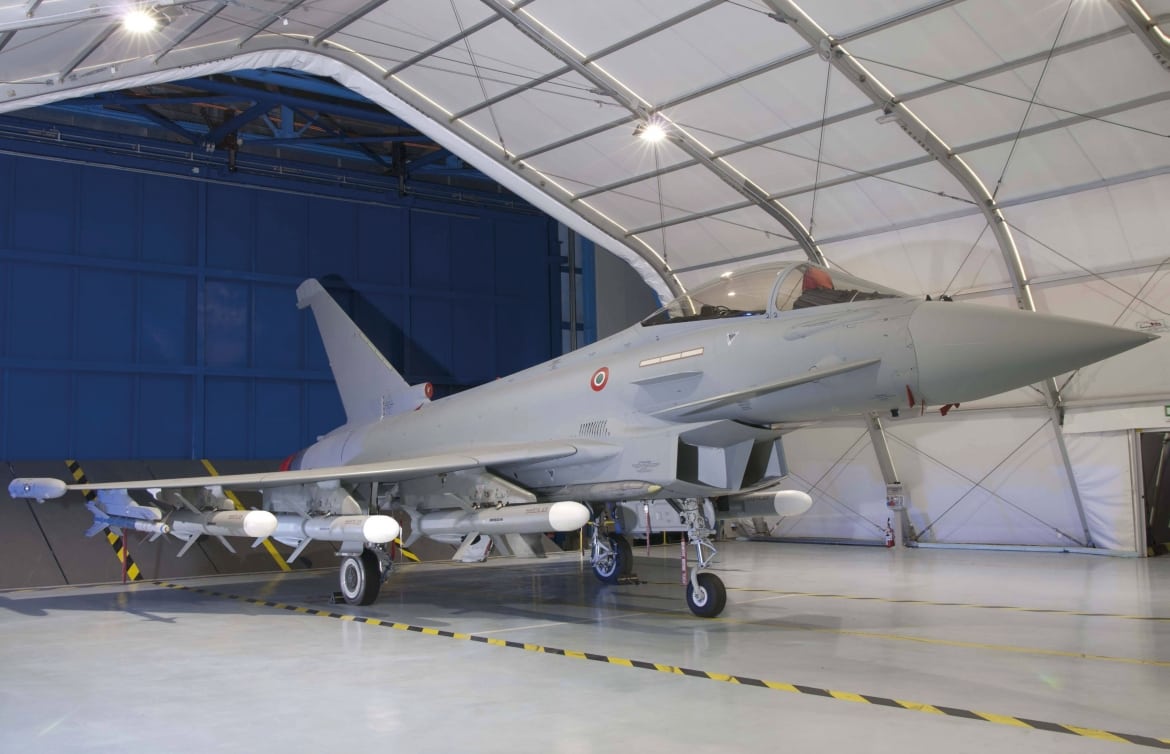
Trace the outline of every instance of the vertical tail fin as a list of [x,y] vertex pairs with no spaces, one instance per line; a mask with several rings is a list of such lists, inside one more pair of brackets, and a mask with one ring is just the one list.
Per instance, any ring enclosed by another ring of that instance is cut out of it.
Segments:
[[311,308],[326,350],[335,381],[341,397],[348,424],[353,425],[375,421],[385,416],[413,410],[430,400],[432,390],[429,383],[411,387],[346,314],[316,279],[308,279],[297,288],[297,305],[299,309]]

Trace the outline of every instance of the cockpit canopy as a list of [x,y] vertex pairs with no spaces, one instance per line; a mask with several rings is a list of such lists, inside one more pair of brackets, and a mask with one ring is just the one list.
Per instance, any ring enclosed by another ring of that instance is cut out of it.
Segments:
[[643,326],[721,318],[759,316],[802,308],[877,299],[905,297],[905,294],[835,270],[831,271],[809,263],[790,263],[761,266],[726,274],[717,279],[675,299],[642,322]]

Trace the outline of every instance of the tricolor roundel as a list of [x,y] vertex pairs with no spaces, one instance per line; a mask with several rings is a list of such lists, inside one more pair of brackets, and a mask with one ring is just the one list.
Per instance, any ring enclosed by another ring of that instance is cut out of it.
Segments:
[[593,391],[600,391],[605,387],[608,382],[609,376],[609,369],[606,367],[602,367],[593,373],[591,380],[591,387]]

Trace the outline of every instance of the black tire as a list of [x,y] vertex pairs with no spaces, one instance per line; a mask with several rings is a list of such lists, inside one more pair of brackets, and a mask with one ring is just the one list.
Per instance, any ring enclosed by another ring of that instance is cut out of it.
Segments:
[[707,572],[697,574],[699,590],[695,590],[691,582],[688,582],[686,593],[687,604],[692,613],[699,617],[712,618],[718,616],[723,610],[726,604],[726,589],[720,578],[714,574]]
[[610,548],[611,554],[592,564],[593,572],[597,579],[604,583],[613,584],[618,582],[623,575],[628,575],[632,569],[632,547],[624,537],[612,536],[607,537]]
[[620,572],[622,576],[630,576],[633,572],[633,550],[632,545],[629,540],[622,536],[611,537],[611,545],[616,545],[619,555]]
[[377,599],[382,582],[381,568],[376,554],[367,549],[362,552],[360,556],[346,556],[341,563],[339,579],[342,596],[349,605],[366,606],[372,604]]

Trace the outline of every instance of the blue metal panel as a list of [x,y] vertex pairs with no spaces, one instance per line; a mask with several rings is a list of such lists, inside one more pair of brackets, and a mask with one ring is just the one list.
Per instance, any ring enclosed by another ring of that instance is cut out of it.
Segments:
[[309,201],[303,196],[272,192],[261,192],[256,194],[257,201],[255,219],[256,232],[255,271],[301,277],[306,276],[307,264],[308,211]]
[[258,380],[255,385],[254,398],[252,404],[254,414],[253,425],[255,429],[253,446],[250,450],[249,458],[282,458],[300,449],[299,441],[304,435],[302,420],[302,391],[299,383],[288,381]]
[[188,276],[145,274],[139,275],[138,294],[138,361],[144,365],[190,365],[195,363],[195,327],[196,309],[194,295],[194,280]]
[[410,232],[410,249],[411,283],[414,287],[446,289],[450,283],[451,268],[450,249],[450,225],[453,219],[450,215],[426,211],[415,210],[411,213]]
[[206,230],[206,260],[208,267],[226,270],[248,271],[252,270],[252,253],[255,228],[254,217],[256,193],[243,188],[218,185],[208,186],[206,215],[204,219]]
[[495,226],[496,292],[503,295],[523,297],[527,300],[532,300],[536,292],[547,292],[549,288],[548,274],[549,268],[548,243],[545,226],[529,223],[498,221]]
[[281,457],[345,421],[318,334],[305,313],[295,310],[295,289],[307,270],[319,277],[409,382],[434,381],[443,393],[486,381],[550,357],[557,350],[544,341],[554,319],[555,290],[549,278],[550,223],[539,216],[466,205],[455,207],[411,196],[391,203],[353,203],[346,191],[311,187],[299,194],[199,181],[146,172],[129,173],[0,154],[0,209],[0,458],[116,457]]
[[350,280],[356,267],[353,253],[356,243],[356,206],[339,201],[320,199],[312,202],[309,212],[308,235],[309,275],[318,278],[334,274]]
[[318,437],[345,423],[345,414],[336,387],[332,381],[320,381],[307,383],[305,393],[307,425],[307,433],[300,444],[304,446],[311,443]]
[[[191,378],[183,376],[155,375],[145,375],[139,377],[135,455],[144,458],[177,458],[203,457],[209,455],[201,445],[197,446],[192,442],[192,391]],[[55,458],[59,453],[45,455],[25,454],[25,457]],[[101,433],[101,428],[91,427],[81,430]]]
[[242,281],[208,280],[204,288],[204,325],[205,329],[204,352],[205,363],[210,367],[231,368],[246,368],[249,364],[249,348],[251,315],[251,305],[248,284]]
[[208,377],[205,382],[205,394],[204,419],[205,435],[204,451],[207,456],[219,458],[248,458],[251,445],[251,381],[246,379]]
[[75,309],[71,286],[71,273],[69,269],[39,264],[13,264],[10,269],[9,297],[7,301],[8,323],[8,341],[6,355],[15,358],[50,359],[68,359],[71,353],[72,333],[72,320]]
[[364,205],[357,209],[357,261],[358,279],[367,284],[403,285],[405,280],[406,251],[409,243],[408,211],[400,208],[387,208]]
[[505,375],[496,372],[494,317],[486,316],[491,310],[491,306],[487,301],[461,300],[454,302],[452,327],[453,345],[453,369],[455,381],[464,384],[479,384]]
[[301,316],[289,316],[293,311],[292,303],[296,300],[294,287],[256,285],[253,289],[253,351],[252,364],[261,365],[266,369],[274,368],[294,372],[300,367],[301,356],[302,328],[305,318]]
[[141,255],[142,260],[178,265],[190,265],[196,263],[199,240],[200,188],[197,183],[149,175],[143,177],[141,201],[142,206],[141,219],[142,246]]
[[79,205],[80,229],[78,252],[83,255],[117,259],[135,259],[138,255],[138,186],[138,178],[135,174],[94,168],[85,168],[80,171],[80,188],[84,199]]
[[453,218],[449,221],[451,269],[458,271],[451,278],[450,287],[454,290],[483,295],[495,294],[494,276],[495,260],[494,240],[491,231],[492,225],[490,220],[482,218]]
[[8,372],[5,410],[2,425],[7,441],[7,447],[14,457],[31,458],[58,458],[70,453],[70,391],[71,379],[68,374],[37,370],[14,370]]
[[125,459],[134,457],[133,439],[134,417],[126,414],[127,407],[134,406],[134,378],[126,374],[89,374],[76,377],[73,382],[74,392],[70,422],[73,428],[73,439],[70,457],[93,459]]
[[71,165],[21,159],[14,164],[14,189],[12,199],[13,246],[18,249],[70,253],[74,252],[74,214],[75,188],[77,168]]
[[414,295],[411,300],[412,343],[408,343],[406,365],[408,370],[423,380],[445,384],[453,381],[450,366],[452,362],[452,335],[453,325],[450,301]]
[[[135,331],[135,280],[132,272],[89,270],[78,278],[78,300],[76,304],[79,311],[77,337],[74,353],[75,358],[82,361],[127,364],[134,362]],[[100,456],[110,458],[120,456]]]

